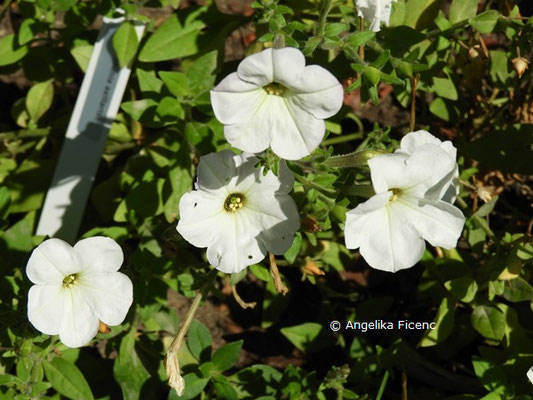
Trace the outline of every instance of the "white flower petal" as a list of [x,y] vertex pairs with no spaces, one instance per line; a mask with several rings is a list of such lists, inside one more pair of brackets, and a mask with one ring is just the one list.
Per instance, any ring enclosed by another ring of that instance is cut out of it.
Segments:
[[[457,156],[457,150],[454,146],[451,141],[446,141],[442,142],[430,133],[420,129],[419,131],[411,132],[403,137],[400,144],[400,148],[395,151],[395,154],[400,154],[411,155],[415,150],[418,147],[425,144],[431,144],[439,146],[443,150],[455,161]],[[456,165],[454,170],[452,171],[439,182],[436,186],[426,193],[426,197],[443,200],[453,204],[460,189],[458,178],[459,177],[458,166]]]
[[61,285],[47,285],[43,286],[35,285],[30,288],[28,295],[28,319],[35,328],[41,332],[50,335],[54,335],[59,333],[64,314],[65,302],[65,295],[64,290]]
[[361,255],[370,266],[376,269],[392,272],[412,267],[420,260],[425,248],[424,242],[399,209],[394,206],[395,202],[379,207],[385,200],[386,196],[390,196],[390,192],[385,192],[374,196],[366,202],[358,206],[353,213],[347,213],[346,228],[345,227],[346,243],[348,248],[359,247]]
[[291,89],[291,94],[290,98],[293,104],[310,113],[317,118],[323,119],[331,117],[339,111],[342,106],[344,94],[344,90],[339,82],[334,75],[324,68],[318,65],[306,66],[297,78],[287,83],[287,87]]
[[248,202],[244,211],[248,213],[254,213],[249,217],[254,220],[254,225],[262,227],[259,236],[265,249],[277,255],[284,254],[291,246],[294,238],[294,234],[300,227],[300,220],[298,210],[293,199],[286,195],[279,195],[275,197],[271,195],[267,196],[258,191],[248,196]]
[[221,271],[227,273],[235,273],[239,272],[248,266],[259,262],[265,258],[266,250],[257,239],[258,233],[258,227],[252,223],[242,209],[237,212],[230,214],[226,224],[222,226],[213,226],[212,229],[217,231],[218,235],[214,242],[210,243],[206,254],[208,260],[212,266]]
[[323,120],[316,118],[299,107],[292,105],[290,101],[284,101],[285,105],[278,101],[278,107],[271,107],[271,112],[277,112],[278,116],[276,123],[271,132],[271,147],[274,153],[283,158],[289,160],[296,160],[304,157],[308,155],[319,145],[323,138],[325,133],[325,124]]
[[99,272],[95,273],[85,274],[81,276],[78,284],[84,298],[91,306],[94,313],[100,321],[112,326],[121,324],[126,316],[133,301],[133,286],[131,281],[125,274],[118,272],[105,273]]
[[69,347],[75,348],[83,346],[89,343],[97,334],[99,326],[99,319],[94,313],[88,301],[83,295],[83,291],[75,287],[69,289],[65,289],[64,304],[64,312],[62,322],[60,328],[59,335],[60,341]]
[[456,207],[446,202],[437,200],[418,199],[405,196],[400,196],[395,203],[402,206],[402,212],[406,220],[416,229],[420,236],[434,246],[439,246],[449,250],[457,245],[457,241],[461,234],[465,220],[463,213]]
[[305,58],[302,52],[296,48],[287,47],[279,49],[273,49],[272,52],[273,74],[273,80],[287,87],[291,87],[291,84],[298,80],[304,72],[305,64]]
[[533,367],[531,367],[527,372],[527,376],[531,383],[533,384]]
[[243,80],[249,83],[260,86],[264,86],[274,81],[274,70],[272,53],[273,49],[267,49],[261,52],[251,55],[247,57],[242,61],[240,63],[237,70],[238,76]]
[[112,238],[98,236],[84,239],[78,242],[74,247],[74,251],[76,254],[80,263],[81,268],[85,271],[113,272],[119,270],[124,260],[123,252],[121,248]]
[[358,204],[356,208],[351,210],[346,213],[345,233],[345,241],[347,249],[354,249],[359,248],[366,234],[361,228],[366,225],[371,217],[372,213],[383,209],[387,203],[392,194],[389,190],[384,192],[378,193],[363,203]]
[[223,80],[210,92],[211,102],[216,118],[223,124],[232,124],[244,122],[250,120],[267,95],[263,88],[244,81],[239,78],[236,72],[229,75]]
[[444,182],[443,179],[455,169],[456,165],[455,161],[443,150],[438,146],[431,144],[425,144],[416,148],[410,157],[403,154],[391,154],[381,155],[373,158],[368,161],[371,172],[371,177],[373,186],[376,193],[382,192],[390,189],[397,188],[401,189],[407,194],[417,197],[424,197],[427,191]]
[[48,239],[42,243],[32,252],[26,268],[26,273],[31,282],[38,284],[61,284],[64,278],[69,275],[80,271],[80,265],[73,249],[69,244],[62,240],[58,239]]
[[197,183],[199,190],[218,196],[224,199],[228,192],[226,186],[237,174],[235,164],[234,153],[229,150],[224,150],[218,153],[212,153],[202,156],[197,171],[198,181]]
[[383,22],[388,26],[390,17],[391,9],[391,4],[393,0],[356,0],[356,5],[357,11],[359,16],[370,22],[370,29],[375,32],[380,31],[380,23]]
[[215,228],[219,226],[224,227],[227,219],[223,207],[225,196],[220,199],[207,197],[198,191],[193,191],[183,195],[179,202],[180,218],[177,227],[178,232],[189,242],[195,246],[201,248],[206,247],[220,234]]

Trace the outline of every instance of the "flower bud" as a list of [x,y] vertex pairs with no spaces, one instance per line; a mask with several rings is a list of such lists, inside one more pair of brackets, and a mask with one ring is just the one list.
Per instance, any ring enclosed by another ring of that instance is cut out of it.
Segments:
[[528,67],[529,65],[529,61],[523,57],[517,57],[512,60],[514,70],[515,70],[520,79]]
[[371,66],[367,66],[364,71],[364,77],[374,86],[375,86],[379,83],[381,75],[381,72],[377,69],[376,68]]
[[314,261],[308,257],[307,256],[306,263],[302,269],[303,272],[307,275],[316,276],[320,276],[325,275],[324,271],[322,271]]

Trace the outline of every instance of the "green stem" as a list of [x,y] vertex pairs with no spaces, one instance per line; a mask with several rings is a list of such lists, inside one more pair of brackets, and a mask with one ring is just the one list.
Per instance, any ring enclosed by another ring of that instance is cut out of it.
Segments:
[[305,186],[308,186],[315,189],[320,192],[328,196],[336,195],[336,191],[334,190],[329,189],[323,186],[317,184],[300,175],[296,175],[296,179]]
[[382,397],[389,377],[389,372],[387,371],[385,371],[385,373],[382,379],[382,380],[378,393],[376,397],[376,400],[381,400]]
[[208,276],[203,290],[199,290],[193,301],[193,302],[180,329],[178,333],[172,342],[167,352],[167,354],[174,352],[177,354],[180,349],[184,339],[189,329],[191,323],[202,300],[206,298],[209,292],[212,283],[217,274],[217,270],[213,269]]
[[364,135],[360,132],[351,134],[345,135],[343,135],[324,140],[321,144],[325,146],[332,145],[342,143],[357,139],[359,139]]
[[326,22],[327,17],[331,9],[333,0],[322,0],[319,19],[316,31],[316,36],[322,37],[324,35]]

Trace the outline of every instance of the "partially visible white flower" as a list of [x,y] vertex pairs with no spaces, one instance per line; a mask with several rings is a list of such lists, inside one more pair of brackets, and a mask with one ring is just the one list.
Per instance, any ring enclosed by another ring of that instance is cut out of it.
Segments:
[[292,244],[294,233],[299,229],[300,223],[298,211],[295,202],[288,194],[292,189],[294,177],[285,165],[281,162],[279,177],[270,172],[263,176],[263,169],[255,168],[256,158],[248,154],[234,155],[229,149],[201,157],[198,168],[197,189],[182,196],[179,206],[180,218],[177,229],[185,239],[196,247],[207,248],[207,258],[212,266],[226,273],[236,273],[253,264],[260,262],[268,252],[275,254],[284,254]]
[[245,58],[239,65],[237,71],[227,76],[211,92],[211,102],[216,118],[223,124],[225,137],[232,146],[251,153],[258,153],[271,146],[273,152],[282,158],[290,160],[299,159],[310,154],[320,144],[325,132],[325,124],[323,120],[336,114],[342,106],[343,98],[343,88],[339,81],[327,70],[317,65],[305,66],[305,57],[300,50],[293,48],[271,49],[271,48]]
[[531,383],[533,384],[533,367],[531,367],[527,372],[527,376]]
[[356,5],[357,11],[359,16],[370,22],[370,29],[375,32],[380,31],[380,24],[383,22],[388,26],[391,14],[392,2],[398,0],[356,0]]
[[[409,133],[403,137],[400,144],[400,148],[395,151],[395,153],[408,155],[412,154],[417,147],[426,144],[434,144],[438,146],[442,149],[455,161],[457,157],[457,150],[454,146],[451,141],[441,141],[430,133],[423,130],[413,132]],[[439,198],[453,205],[460,190],[459,179],[459,170],[457,164],[455,164],[455,168],[442,180],[447,183],[438,186],[440,190]]]
[[464,225],[465,218],[461,211],[447,202],[440,200],[439,196],[442,186],[447,183],[442,181],[455,167],[455,162],[449,154],[439,146],[434,144],[425,144],[416,147],[410,155],[400,153],[383,155],[372,158],[368,163],[370,168],[373,187],[376,194],[368,200],[347,213],[345,228],[345,236],[346,246],[350,249],[360,248],[360,253],[371,267],[392,272],[411,267],[419,261],[425,249],[424,239],[434,246],[440,246],[447,249],[455,247]]
[[104,237],[92,237],[80,241],[73,247],[59,239],[50,239],[43,242],[32,252],[26,268],[26,275],[35,285],[30,288],[28,296],[28,319],[37,330],[49,335],[59,334],[60,341],[70,347],[79,347],[88,344],[97,334],[100,320],[108,325],[118,325],[124,320],[133,300],[133,288],[130,279],[118,271],[123,261],[123,251],[114,240]]

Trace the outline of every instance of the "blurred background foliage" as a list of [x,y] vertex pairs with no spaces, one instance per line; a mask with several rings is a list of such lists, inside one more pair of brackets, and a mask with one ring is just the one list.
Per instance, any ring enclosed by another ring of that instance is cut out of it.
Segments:
[[[229,147],[209,104],[209,91],[246,56],[276,43],[301,48],[310,62],[326,67],[346,85],[345,107],[327,123],[327,136],[318,150],[304,161],[289,163],[297,178],[293,193],[301,214],[302,228],[289,251],[277,261],[289,294],[278,294],[265,262],[230,277],[221,273],[192,326],[179,358],[187,387],[182,399],[432,399],[467,400],[532,399],[533,387],[524,374],[533,363],[532,212],[533,78],[529,64],[533,34],[532,3],[528,0],[400,0],[394,4],[390,26],[377,33],[362,30],[352,1],[304,0],[213,1],[161,0],[145,1],[5,0],[0,12],[0,399],[178,399],[167,387],[162,358],[208,269],[203,251],[191,247],[175,231],[180,196],[192,188],[199,156]],[[119,113],[111,129],[80,231],[80,238],[103,234],[119,241],[127,256],[122,270],[134,280],[134,305],[122,326],[104,328],[90,347],[69,350],[54,338],[38,333],[26,319],[28,280],[23,271],[31,250],[45,238],[32,235],[103,15],[111,16],[120,5],[128,18],[112,39],[120,65],[132,63],[132,74]],[[358,253],[346,250],[342,234],[345,212],[372,194],[367,167],[333,169],[326,161],[333,155],[368,149],[394,150],[412,123],[456,144],[461,170],[461,192],[457,201],[468,219],[457,250],[428,249],[418,266],[395,274],[371,270]],[[436,321],[437,329],[428,331],[329,331],[329,321],[380,321]],[[148,24],[141,43],[132,38],[133,19]],[[257,302],[255,309],[242,309],[231,295],[234,286],[246,302]],[[275,170],[278,160],[267,151],[260,162]],[[416,122],[409,111],[415,106]]]

